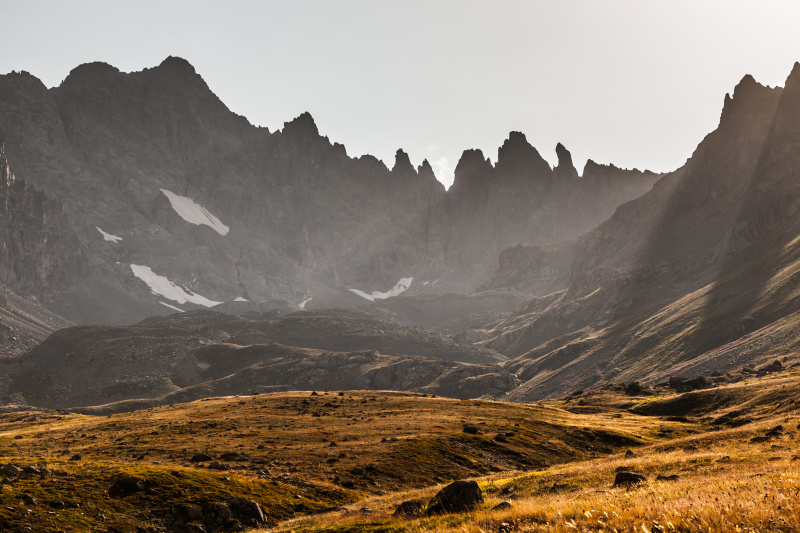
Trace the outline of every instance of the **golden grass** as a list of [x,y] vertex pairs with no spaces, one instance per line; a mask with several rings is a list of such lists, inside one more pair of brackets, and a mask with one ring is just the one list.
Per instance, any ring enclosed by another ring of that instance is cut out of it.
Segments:
[[[211,398],[189,403],[108,416],[89,416],[56,411],[0,414],[0,462],[26,466],[46,463],[53,473],[42,480],[35,476],[19,479],[0,494],[0,530],[40,530],[87,531],[108,523],[123,531],[162,521],[167,506],[188,504],[197,505],[243,497],[257,501],[271,521],[281,521],[345,505],[358,515],[364,506],[389,512],[402,492],[420,490],[430,497],[442,483],[461,478],[528,470],[582,459],[655,440],[662,421],[632,414],[618,420],[604,415],[575,415],[553,407],[445,399],[407,393],[369,392],[324,393],[313,397],[307,391],[242,397]],[[155,493],[108,499],[107,491],[116,479],[135,474],[153,484]],[[234,457],[220,460],[232,469],[219,472],[188,460],[200,451],[218,459],[225,453]],[[73,499],[81,504],[80,509],[52,509],[44,502]],[[476,425],[481,432],[475,435],[463,433],[464,424]],[[40,501],[38,505],[26,505],[21,498],[26,493]],[[493,440],[498,432],[508,436],[504,443]]]
[[[795,461],[798,417],[793,409],[769,415],[770,407],[779,404],[800,376],[792,373],[747,384],[732,384],[715,391],[733,395],[735,405],[684,421],[632,414],[628,409],[644,401],[607,390],[586,395],[588,413],[567,412],[576,402],[529,405],[443,399],[404,393],[352,392],[311,395],[307,392],[219,398],[110,416],[90,416],[53,412],[0,414],[0,463],[45,464],[52,472],[44,477],[21,477],[0,492],[0,531],[87,531],[114,528],[122,532],[162,525],[169,506],[206,504],[243,497],[258,501],[278,532],[376,532],[639,531],[800,531],[800,461]],[[414,498],[426,501],[451,480],[468,478],[478,479],[487,501],[473,513],[413,519],[396,519],[391,515],[400,502]],[[106,492],[115,479],[134,474],[152,484],[151,492],[110,499]],[[197,452],[239,454],[227,462],[233,469],[219,472],[188,461]],[[617,468],[633,469],[647,476],[646,484],[628,489],[611,487]],[[758,420],[735,428],[712,423],[717,416],[731,411]],[[80,508],[51,508],[46,503],[53,500],[78,501]],[[655,481],[656,475],[679,475],[678,481]],[[479,435],[463,433],[464,423],[478,427]],[[511,503],[511,509],[492,510],[501,500]],[[24,493],[40,501],[36,506],[24,503]],[[780,423],[784,429],[767,437],[768,430]],[[493,440],[498,432],[508,436],[504,443]],[[633,448],[635,457],[624,458],[627,447]]]
[[[390,530],[426,533],[529,531],[573,532],[578,531],[703,532],[756,531],[800,531],[800,461],[793,459],[796,435],[792,430],[768,442],[751,442],[751,438],[762,436],[776,421],[794,429],[799,419],[783,417],[741,428],[687,437],[638,449],[635,457],[627,459],[620,455],[599,459],[572,463],[508,478],[487,479],[482,483],[487,501],[481,508],[471,514],[412,520],[393,520],[389,514],[393,507],[386,502],[369,516],[355,520],[343,513],[285,523],[280,531],[365,531]],[[616,468],[641,472],[649,478],[646,483],[628,488],[612,488]],[[679,476],[678,481],[655,481],[658,474]],[[502,501],[509,501],[513,507],[506,510],[491,510]]]

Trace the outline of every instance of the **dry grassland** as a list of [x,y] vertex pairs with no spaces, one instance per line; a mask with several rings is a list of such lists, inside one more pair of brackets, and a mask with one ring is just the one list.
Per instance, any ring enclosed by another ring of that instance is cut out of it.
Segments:
[[[110,416],[92,416],[51,411],[0,414],[0,463],[46,469],[42,475],[24,474],[7,480],[0,495],[0,529],[4,531],[193,531],[231,530],[235,524],[211,525],[201,520],[176,527],[169,519],[170,508],[247,498],[259,503],[271,524],[264,531],[377,531],[444,532],[571,531],[800,531],[800,463],[796,458],[798,416],[783,395],[800,376],[774,378],[715,389],[722,397],[729,388],[742,409],[727,405],[703,417],[645,416],[631,412],[647,405],[684,405],[680,395],[632,398],[608,390],[586,395],[580,407],[573,401],[534,405],[443,399],[417,394],[382,392],[281,393],[243,397],[216,398]],[[472,513],[402,519],[391,516],[399,503],[412,498],[426,501],[451,480],[478,479],[486,502]],[[148,491],[112,498],[107,491],[118,478],[134,475],[147,481]],[[611,488],[617,470],[634,470],[648,477],[642,485]],[[210,469],[211,461],[191,462],[201,452],[220,462],[224,470]],[[715,423],[716,419],[736,422],[738,427]],[[658,475],[679,477],[659,482]],[[503,501],[511,507],[495,509]]]

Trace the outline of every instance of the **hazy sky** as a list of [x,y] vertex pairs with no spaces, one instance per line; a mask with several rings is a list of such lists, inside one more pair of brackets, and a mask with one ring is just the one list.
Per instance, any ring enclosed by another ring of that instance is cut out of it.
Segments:
[[800,56],[800,2],[793,0],[642,1],[633,0],[476,1],[472,0],[254,1],[73,1],[0,0],[3,25],[0,73],[26,69],[49,86],[58,85],[75,65],[102,60],[128,72],[154,66],[171,54],[188,59],[228,108],[273,131],[304,111],[311,111],[322,134],[345,145],[350,155],[373,154],[392,166],[397,147],[407,151],[415,165],[428,158],[441,181],[448,184],[463,149],[480,148],[493,161],[510,130],[522,131],[545,158],[554,164],[557,141],[571,150],[580,172],[586,159],[664,172],[681,166],[700,140],[717,125],[724,97],[747,72],[766,85],[781,85]]

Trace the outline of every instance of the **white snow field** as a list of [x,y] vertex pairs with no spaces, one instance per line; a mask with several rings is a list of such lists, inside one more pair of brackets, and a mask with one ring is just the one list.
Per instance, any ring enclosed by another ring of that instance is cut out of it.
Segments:
[[102,235],[105,241],[116,243],[120,242],[122,239],[121,237],[111,234],[107,233],[97,226],[96,228]]
[[384,299],[397,296],[409,288],[414,278],[410,277],[408,278],[401,278],[393,288],[386,292],[374,291],[370,294],[364,292],[356,289],[348,289],[352,292],[368,300],[373,301],[377,299]]
[[207,307],[212,307],[223,302],[214,301],[180,287],[171,282],[168,278],[155,274],[150,267],[132,264],[130,266],[135,276],[146,283],[154,294],[158,295],[181,304],[189,302]]
[[301,302],[300,304],[299,302],[299,306],[301,309],[305,309],[305,305],[314,298],[310,297]]
[[191,198],[180,196],[165,189],[160,189],[167,197],[176,213],[189,223],[197,225],[207,225],[223,236],[229,232],[229,228],[202,206],[196,203]]

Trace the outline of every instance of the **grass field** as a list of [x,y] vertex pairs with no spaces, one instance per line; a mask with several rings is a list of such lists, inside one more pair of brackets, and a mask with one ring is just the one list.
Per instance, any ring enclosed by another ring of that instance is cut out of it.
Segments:
[[[220,398],[108,416],[91,416],[51,411],[0,414],[0,465],[12,464],[24,470],[5,473],[0,498],[0,531],[229,531],[242,526],[236,515],[216,521],[209,520],[209,508],[246,499],[259,503],[266,519],[262,531],[493,531],[800,531],[800,465],[797,442],[799,416],[785,397],[800,381],[800,375],[784,373],[682,395],[664,392],[656,396],[630,397],[610,389],[583,395],[580,407],[574,400],[531,405],[444,399],[417,394],[380,392],[283,393]],[[477,479],[486,501],[472,513],[410,518],[392,517],[398,503],[411,499],[427,500],[454,479]],[[725,399],[725,403],[688,418],[663,413],[684,405],[689,394]],[[629,487],[612,487],[616,470],[633,470],[646,476],[647,482]],[[117,481],[130,475],[142,480],[144,489],[121,495],[108,492]],[[656,405],[661,416],[640,415]],[[658,476],[677,476],[675,480],[657,480]],[[494,510],[503,501],[511,505]]]

